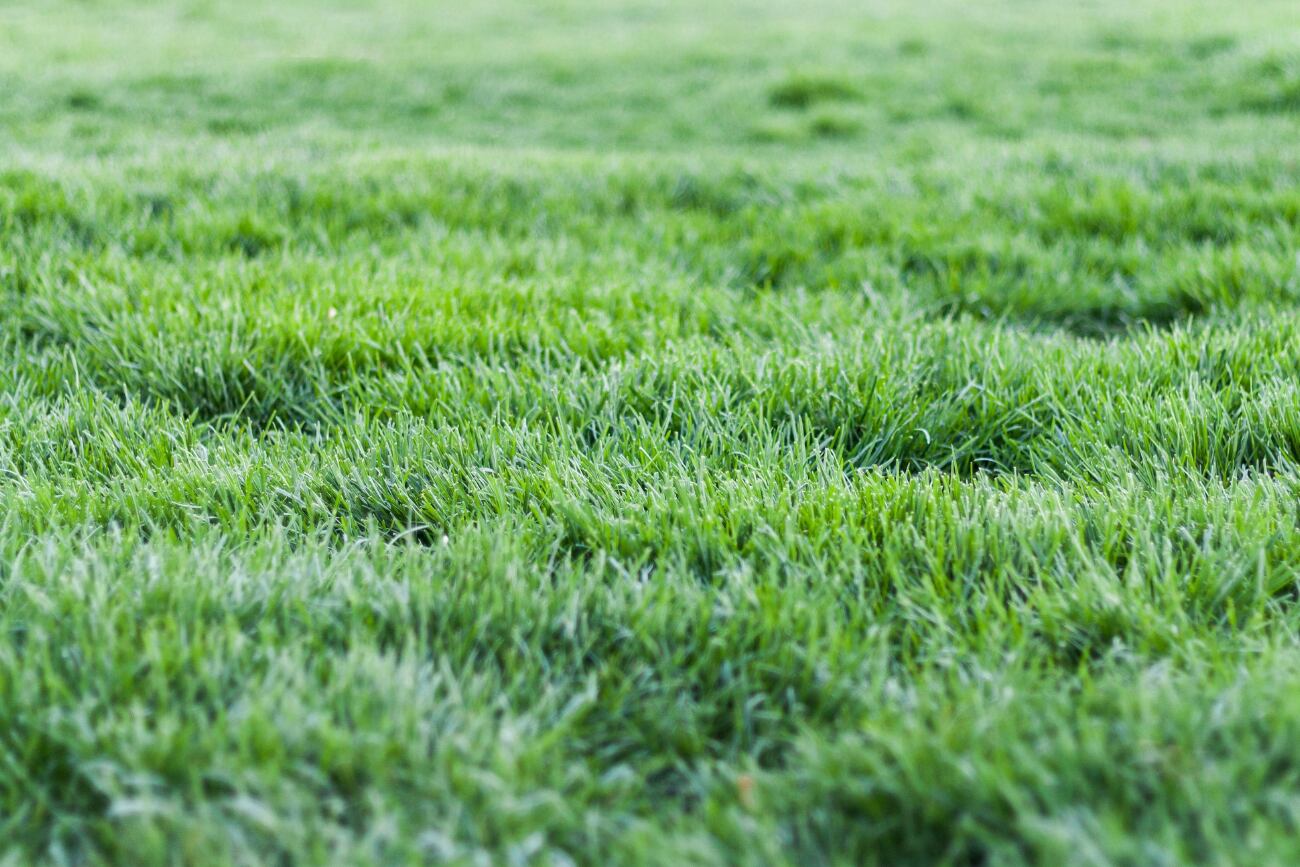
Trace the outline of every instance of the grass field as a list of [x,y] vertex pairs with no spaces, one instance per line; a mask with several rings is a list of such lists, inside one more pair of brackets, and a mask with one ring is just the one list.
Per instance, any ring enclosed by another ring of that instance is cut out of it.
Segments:
[[1282,864],[1300,861],[1300,16],[1293,0],[954,1],[596,0],[177,2],[0,0],[0,864],[906,864]]

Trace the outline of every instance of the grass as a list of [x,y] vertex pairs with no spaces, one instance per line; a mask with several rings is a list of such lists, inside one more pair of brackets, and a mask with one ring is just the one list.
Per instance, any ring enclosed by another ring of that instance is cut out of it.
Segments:
[[0,6],[0,863],[1057,864],[1294,863],[1300,822],[1300,248],[1299,43],[1289,2],[855,3],[494,1],[436,10],[405,0],[279,4],[54,0]]

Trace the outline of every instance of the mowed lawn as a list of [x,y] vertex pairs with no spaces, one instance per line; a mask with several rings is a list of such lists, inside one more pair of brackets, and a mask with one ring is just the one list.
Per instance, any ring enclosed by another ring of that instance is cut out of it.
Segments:
[[0,864],[1282,864],[1300,861],[1300,14],[1293,0],[619,1],[0,0]]

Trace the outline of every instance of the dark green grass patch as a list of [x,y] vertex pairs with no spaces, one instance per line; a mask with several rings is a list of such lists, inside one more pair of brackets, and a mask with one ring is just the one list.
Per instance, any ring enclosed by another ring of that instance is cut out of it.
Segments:
[[769,102],[776,107],[796,109],[807,109],[819,103],[827,102],[850,101],[861,98],[862,94],[858,86],[845,76],[826,73],[793,73],[770,87],[768,93]]

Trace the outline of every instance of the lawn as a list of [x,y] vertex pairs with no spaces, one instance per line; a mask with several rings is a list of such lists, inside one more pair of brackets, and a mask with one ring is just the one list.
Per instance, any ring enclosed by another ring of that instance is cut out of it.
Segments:
[[1294,0],[875,0],[468,0],[0,1],[0,864],[1279,864],[1300,862],[1300,21]]

